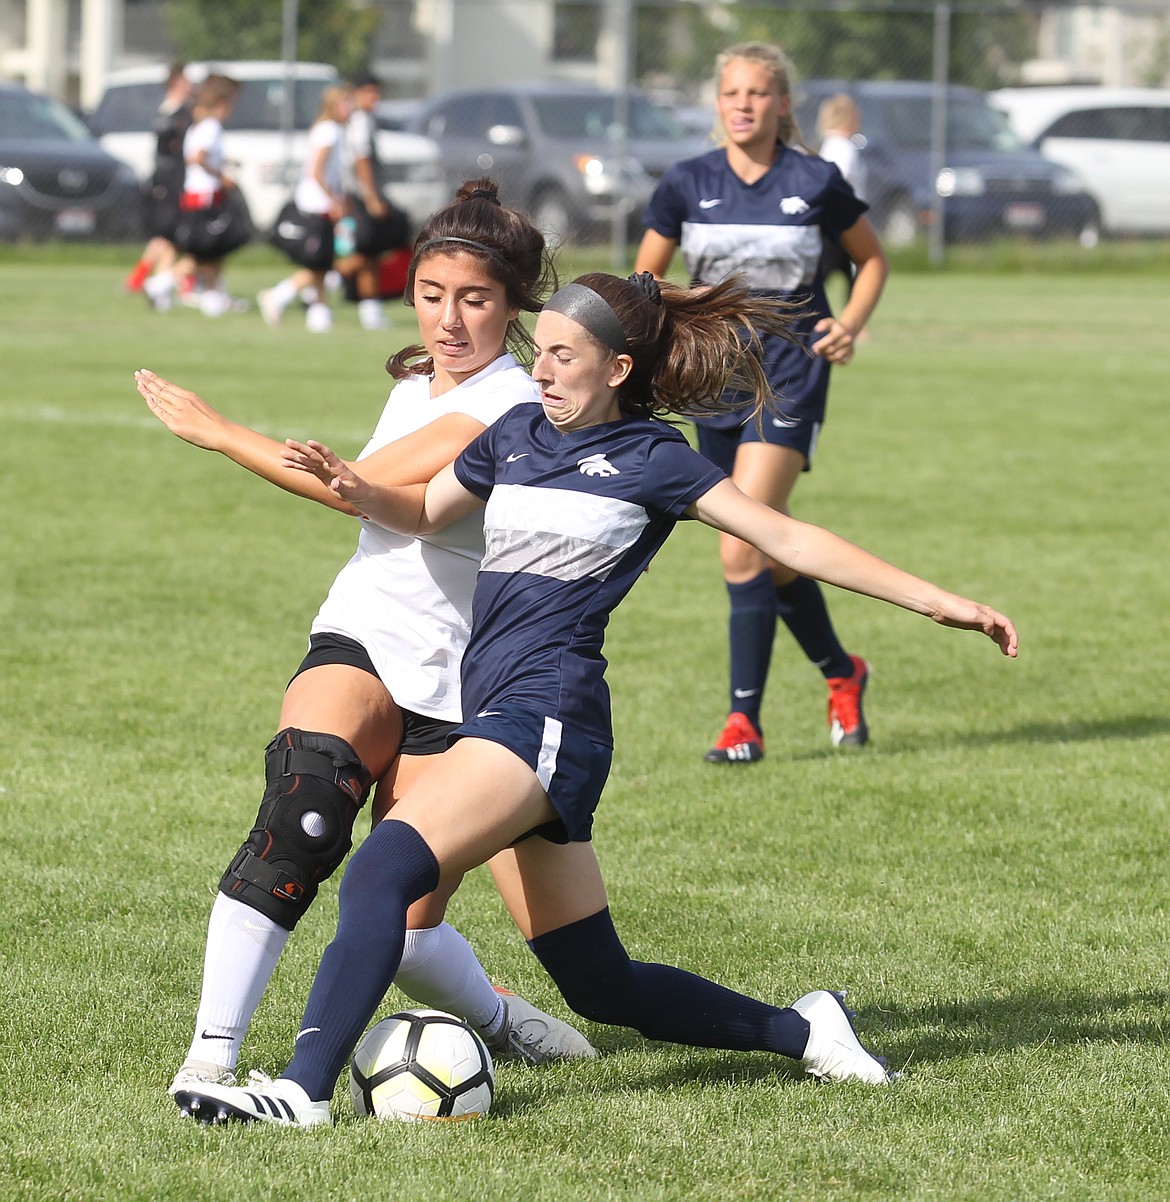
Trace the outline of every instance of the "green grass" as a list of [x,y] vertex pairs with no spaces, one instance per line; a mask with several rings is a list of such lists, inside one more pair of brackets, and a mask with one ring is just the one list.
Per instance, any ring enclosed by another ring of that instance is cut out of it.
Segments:
[[[797,491],[798,510],[912,570],[1007,610],[1022,629],[1021,660],[1003,661],[989,643],[849,594],[831,598],[842,637],[876,665],[867,705],[874,741],[862,754],[835,754],[826,743],[823,686],[781,633],[765,713],[769,758],[750,769],[719,770],[698,762],[724,717],[725,601],[711,530],[684,525],[614,619],[608,646],[620,741],[596,836],[617,923],[634,955],[668,959],[781,1003],[815,987],[848,986],[867,1040],[907,1074],[892,1091],[816,1087],[778,1058],[651,1045],[629,1032],[583,1025],[605,1054],[598,1062],[539,1070],[502,1066],[493,1116],[486,1123],[420,1128],[355,1121],[341,1095],[333,1129],[203,1128],[181,1121],[163,1091],[190,1037],[207,913],[220,870],[255,813],[262,752],[312,614],[355,538],[351,523],[295,500],[168,436],[133,391],[132,369],[147,365],[196,389],[234,416],[276,434],[316,435],[351,453],[359,449],[388,389],[381,362],[410,335],[408,311],[388,339],[360,332],[349,308],[331,338],[265,329],[254,312],[212,323],[189,311],[159,317],[117,291],[124,263],[94,255],[70,265],[20,251],[0,264],[6,466],[0,485],[0,845],[8,882],[0,912],[0,1199],[14,1200],[377,1198],[574,1200],[817,1199],[1165,1199],[1170,1187],[1163,1137],[1170,1093],[1166,891],[1169,650],[1166,638],[1165,278],[1146,271],[897,273],[857,362],[839,373],[815,469]],[[256,1020],[243,1067],[282,1065],[314,964],[335,923],[335,880],[294,938]],[[561,1014],[564,1010],[478,873],[452,908],[493,975]],[[229,274],[243,295],[277,278],[274,258],[250,251]]]

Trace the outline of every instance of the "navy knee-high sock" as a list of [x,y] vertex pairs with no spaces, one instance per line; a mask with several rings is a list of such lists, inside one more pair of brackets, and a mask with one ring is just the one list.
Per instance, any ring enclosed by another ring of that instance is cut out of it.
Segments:
[[532,939],[528,944],[575,1013],[596,1022],[633,1028],[647,1038],[687,1045],[745,1051],[766,1050],[797,1059],[803,1055],[809,1035],[809,1022],[791,1008],[780,1009],[725,988],[706,979],[674,967],[631,960],[617,935],[607,908],[594,915]]
[[853,665],[848,653],[838,639],[832,624],[822,590],[816,581],[807,577],[798,577],[788,585],[776,587],[774,593],[776,611],[808,658],[826,678],[853,675]]
[[766,570],[751,580],[737,584],[727,583],[730,602],[729,631],[730,665],[730,712],[742,712],[760,730],[759,715],[771,657],[776,625],[777,609],[775,590],[770,571]]
[[405,937],[406,914],[409,904],[433,890],[439,881],[439,865],[425,840],[408,824],[391,819],[378,824],[351,859],[339,888],[339,919],[335,938],[324,952],[307,1003],[293,1059],[282,1075],[299,1083],[313,1101],[331,1097],[339,1075],[389,987],[401,961]]

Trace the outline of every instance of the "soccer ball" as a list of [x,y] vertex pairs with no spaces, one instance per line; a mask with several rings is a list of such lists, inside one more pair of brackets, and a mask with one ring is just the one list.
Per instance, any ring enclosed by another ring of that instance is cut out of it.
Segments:
[[466,1022],[450,1014],[426,1008],[401,1011],[376,1023],[360,1040],[352,1058],[350,1083],[353,1102],[357,1115],[404,1121],[465,1119],[487,1114],[495,1091],[492,1059],[482,1040]]

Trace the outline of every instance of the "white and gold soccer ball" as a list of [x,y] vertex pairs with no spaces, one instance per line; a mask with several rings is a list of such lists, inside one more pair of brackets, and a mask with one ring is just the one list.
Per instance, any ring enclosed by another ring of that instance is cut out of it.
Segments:
[[427,1009],[410,1009],[380,1020],[363,1035],[355,1050],[351,1066],[350,1082],[352,1098],[357,1115],[404,1121],[467,1119],[488,1113],[494,1094],[494,1072],[491,1057],[482,1040],[465,1021],[444,1012]]

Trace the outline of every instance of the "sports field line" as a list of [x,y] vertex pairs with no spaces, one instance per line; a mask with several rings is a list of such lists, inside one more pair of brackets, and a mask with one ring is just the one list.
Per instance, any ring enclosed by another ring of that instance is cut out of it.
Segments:
[[[101,411],[65,408],[60,406],[32,406],[0,403],[0,414],[7,418],[32,424],[130,428],[137,429],[161,429],[159,422],[143,409],[141,413]],[[291,436],[300,440],[319,436],[321,432],[286,427],[278,430],[258,423],[254,428],[259,433],[279,441]],[[329,437],[337,443],[364,445],[371,431],[367,428],[361,431],[330,430]]]

